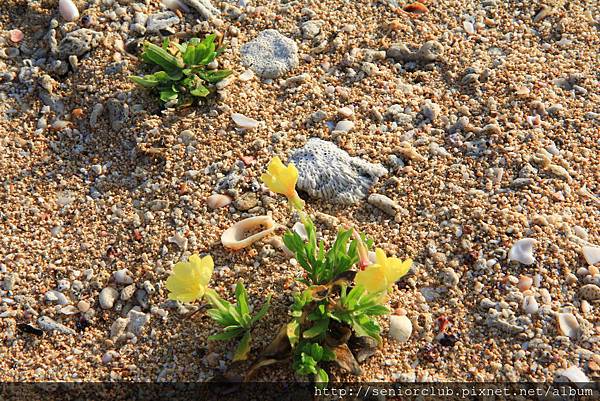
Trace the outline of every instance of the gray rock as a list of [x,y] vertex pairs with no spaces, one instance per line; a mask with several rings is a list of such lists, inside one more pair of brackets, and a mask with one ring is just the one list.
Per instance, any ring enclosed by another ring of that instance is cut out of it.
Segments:
[[125,103],[118,100],[112,97],[107,103],[107,105],[111,127],[115,131],[119,131],[123,126],[127,119],[129,115],[129,106]]
[[187,5],[198,12],[204,19],[209,20],[219,15],[220,11],[215,7],[211,4],[210,0],[179,0],[183,3]]
[[272,29],[268,29],[263,31],[253,40],[242,46],[240,50],[243,64],[249,67],[258,75],[263,78],[268,78],[272,79],[280,77],[299,65],[298,46],[293,40],[282,35],[279,31]]
[[302,22],[301,29],[303,37],[303,38],[307,39],[311,39],[315,37],[320,33],[321,27],[323,25],[323,21],[317,20],[311,20],[303,23]]
[[345,204],[355,203],[367,196],[369,189],[388,171],[379,164],[373,164],[359,158],[349,156],[347,152],[339,148],[335,144],[316,138],[311,138],[304,146],[293,153],[291,160],[299,171],[298,188],[306,192],[311,196],[324,199],[334,203]]
[[242,211],[246,211],[253,208],[253,207],[257,206],[258,202],[258,199],[256,194],[251,192],[244,194],[234,202],[236,203],[234,204],[237,209]]
[[68,59],[70,55],[81,56],[98,46],[102,37],[102,33],[85,28],[81,28],[66,35],[64,39],[60,43],[58,51],[61,59]]
[[143,326],[150,321],[150,315],[133,309],[129,311],[127,316],[128,320],[127,329],[128,332],[132,333],[137,336],[141,334]]
[[149,33],[158,33],[159,31],[167,29],[180,22],[179,18],[174,12],[170,11],[164,11],[149,16],[146,23],[146,28]]
[[5,277],[3,281],[3,289],[7,291],[12,291],[13,288],[18,279],[18,274],[13,272],[14,273],[8,273]]
[[397,61],[405,61],[430,62],[440,59],[444,53],[444,48],[442,44],[436,41],[428,41],[421,46],[418,50],[414,51],[410,50],[405,44],[396,44],[389,48],[386,53],[387,57],[391,58]]
[[46,316],[42,316],[38,318],[38,324],[42,330],[47,331],[54,331],[65,334],[76,334],[75,330],[74,330],[59,323]]
[[115,320],[111,326],[111,330],[110,337],[113,338],[117,338],[121,337],[124,333],[127,326],[128,326],[129,320],[128,318],[119,318]]
[[98,118],[102,113],[104,110],[104,105],[100,103],[96,103],[93,107],[92,111],[90,114],[90,125],[93,129],[97,126],[97,122]]
[[115,288],[111,287],[106,287],[100,292],[99,299],[100,306],[104,309],[111,309],[113,306],[115,301],[119,296],[119,292]]

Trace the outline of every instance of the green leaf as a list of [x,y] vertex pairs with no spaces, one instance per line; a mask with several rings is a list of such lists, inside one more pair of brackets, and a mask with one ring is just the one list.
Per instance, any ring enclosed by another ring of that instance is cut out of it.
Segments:
[[212,319],[220,325],[224,327],[227,327],[232,326],[237,324],[237,323],[233,317],[226,312],[224,312],[218,309],[210,309],[206,312],[211,318]]
[[249,314],[248,297],[242,280],[239,280],[237,283],[235,292],[237,301],[238,311],[242,314]]
[[262,306],[258,313],[253,317],[251,321],[251,325],[252,325],[256,322],[264,317],[267,313],[270,307],[270,303],[272,295],[270,294],[269,294],[266,301],[265,302]]
[[186,47],[185,52],[183,52],[183,60],[186,65],[191,65],[196,64],[195,61],[197,47],[193,44],[189,43]]
[[247,330],[242,338],[239,343],[234,353],[233,361],[239,361],[246,360],[251,349],[251,334],[249,330]]
[[289,341],[291,346],[293,347],[298,343],[300,334],[300,325],[298,321],[297,320],[293,320],[287,324],[286,330]]
[[314,338],[323,334],[327,331],[329,323],[329,319],[323,319],[318,321],[311,327],[311,328],[303,332],[302,336],[306,339]]
[[216,83],[231,75],[233,71],[229,70],[218,70],[216,71],[199,71],[198,74],[202,79],[210,83]]
[[176,57],[167,52],[166,50],[149,42],[145,42],[144,47],[144,51],[142,55],[145,61],[161,66],[170,76],[172,72],[176,72],[178,69],[182,69],[184,66],[183,62]]
[[194,96],[199,97],[205,97],[209,95],[210,93],[210,91],[206,87],[202,85],[199,85],[194,89],[189,92]]
[[238,328],[237,330],[224,331],[222,332],[208,337],[209,340],[229,340],[238,337],[243,333],[243,329],[242,328]]
[[178,96],[177,92],[171,89],[166,89],[161,91],[160,92],[160,99],[165,103],[170,101],[177,100]]
[[318,368],[317,370],[317,374],[315,376],[315,382],[320,383],[327,383],[329,382],[329,378],[327,373],[322,368]]
[[158,86],[160,82],[156,80],[153,76],[148,76],[143,77],[137,76],[130,76],[129,78],[135,83],[142,86],[147,87],[153,87]]
[[366,315],[374,316],[379,315],[385,315],[390,313],[390,311],[386,306],[380,305],[373,305],[365,308],[360,311]]

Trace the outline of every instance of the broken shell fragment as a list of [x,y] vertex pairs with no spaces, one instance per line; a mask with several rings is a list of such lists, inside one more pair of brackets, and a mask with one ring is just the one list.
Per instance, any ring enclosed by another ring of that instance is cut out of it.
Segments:
[[260,122],[256,120],[239,113],[232,113],[231,117],[234,122],[239,128],[246,129],[253,129],[259,127],[260,123]]
[[573,314],[569,313],[559,313],[557,316],[558,325],[560,333],[570,338],[578,338],[582,332],[578,322],[576,318]]
[[292,231],[296,233],[300,236],[303,241],[306,241],[308,238],[308,234],[304,225],[302,222],[296,222],[292,228]]
[[209,196],[206,201],[208,207],[212,209],[215,209],[223,207],[229,205],[232,201],[232,200],[229,196],[220,194],[214,194],[210,196]]
[[538,312],[539,306],[534,296],[530,295],[524,297],[522,307],[526,314],[534,314]]
[[556,382],[564,382],[563,378],[570,382],[575,383],[587,383],[591,380],[586,376],[584,372],[576,366],[572,366],[568,368],[557,372],[556,375]]
[[600,287],[594,284],[589,283],[583,286],[579,289],[578,294],[580,298],[589,301],[593,301],[600,300]]
[[257,216],[242,220],[236,223],[224,232],[221,237],[221,241],[224,247],[235,250],[242,249],[251,245],[274,231],[276,226],[271,216]]
[[22,41],[24,37],[24,35],[22,31],[18,29],[14,29],[9,32],[9,36],[10,40],[14,43],[18,43]]
[[517,261],[521,263],[526,265],[530,265],[534,263],[535,259],[533,255],[533,246],[536,242],[536,240],[532,238],[524,238],[517,241],[512,247],[509,252],[508,257],[509,260]]
[[583,246],[582,248],[582,252],[584,257],[586,261],[589,265],[594,265],[599,262],[600,262],[600,247],[587,246]]

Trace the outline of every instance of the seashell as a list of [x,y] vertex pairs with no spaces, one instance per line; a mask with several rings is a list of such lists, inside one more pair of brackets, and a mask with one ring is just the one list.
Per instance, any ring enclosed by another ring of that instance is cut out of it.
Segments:
[[595,284],[586,284],[579,289],[578,294],[581,299],[584,299],[588,301],[592,301],[599,300],[600,298],[600,287]]
[[584,257],[586,261],[589,265],[593,265],[599,262],[600,262],[600,247],[588,246],[583,246],[582,248],[582,252]]
[[588,301],[584,300],[583,299],[580,306],[583,314],[588,314],[590,313],[592,309],[590,304]]
[[391,315],[390,318],[390,324],[389,331],[388,335],[393,339],[400,342],[406,342],[410,337],[412,333],[413,327],[411,320],[407,316],[403,315],[400,316],[396,315]]
[[232,202],[232,198],[226,195],[218,194],[214,194],[210,196],[209,196],[206,201],[208,207],[212,209],[215,209],[223,207],[228,205]]
[[575,366],[568,367],[569,368],[556,372],[556,382],[565,382],[559,378],[564,378],[573,383],[587,383],[591,380],[586,376],[582,370]]
[[463,23],[463,27],[466,33],[470,34],[474,34],[475,32],[474,24],[469,21],[464,21]]
[[537,241],[532,238],[523,238],[515,243],[510,250],[507,259],[517,261],[523,264],[530,265],[534,263],[535,259],[533,255],[533,246]]
[[538,312],[539,306],[534,296],[530,295],[523,297],[523,302],[522,307],[524,311],[528,314],[534,314]]
[[232,113],[231,117],[234,122],[239,128],[248,129],[253,129],[258,127],[260,123],[259,121],[255,120],[244,115],[239,113]]
[[221,237],[221,241],[224,247],[237,250],[247,247],[274,231],[276,227],[275,223],[270,216],[255,216],[240,221],[236,223],[224,232]]
[[302,222],[296,222],[292,228],[292,231],[296,233],[305,241],[308,239],[308,235],[304,225]]
[[576,318],[573,314],[569,313],[559,313],[557,316],[558,325],[560,333],[570,338],[578,338],[582,333],[580,326]]
[[79,12],[76,6],[72,0],[59,0],[59,12],[64,19],[69,22],[76,21],[79,17]]
[[521,292],[524,292],[530,289],[533,283],[533,279],[531,277],[522,275],[519,279],[517,286]]
[[22,41],[24,39],[24,35],[22,31],[18,29],[14,29],[9,32],[9,36],[10,40],[14,43],[18,43]]
[[129,271],[126,269],[120,269],[113,273],[113,276],[115,280],[118,284],[132,284],[133,282],[133,278],[129,276]]
[[540,293],[541,299],[544,304],[549,305],[552,303],[552,298],[548,290],[544,288],[543,287],[540,291]]
[[537,12],[538,13],[534,16],[533,20],[536,24],[537,23],[541,21],[545,18],[549,16],[553,13],[553,8],[549,6],[545,5]]

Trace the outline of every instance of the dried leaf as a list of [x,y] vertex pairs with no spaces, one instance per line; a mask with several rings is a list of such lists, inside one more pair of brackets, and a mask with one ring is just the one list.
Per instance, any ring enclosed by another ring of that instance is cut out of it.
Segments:
[[361,375],[362,371],[358,363],[346,343],[338,346],[331,348],[335,355],[335,361],[339,367],[357,376]]

